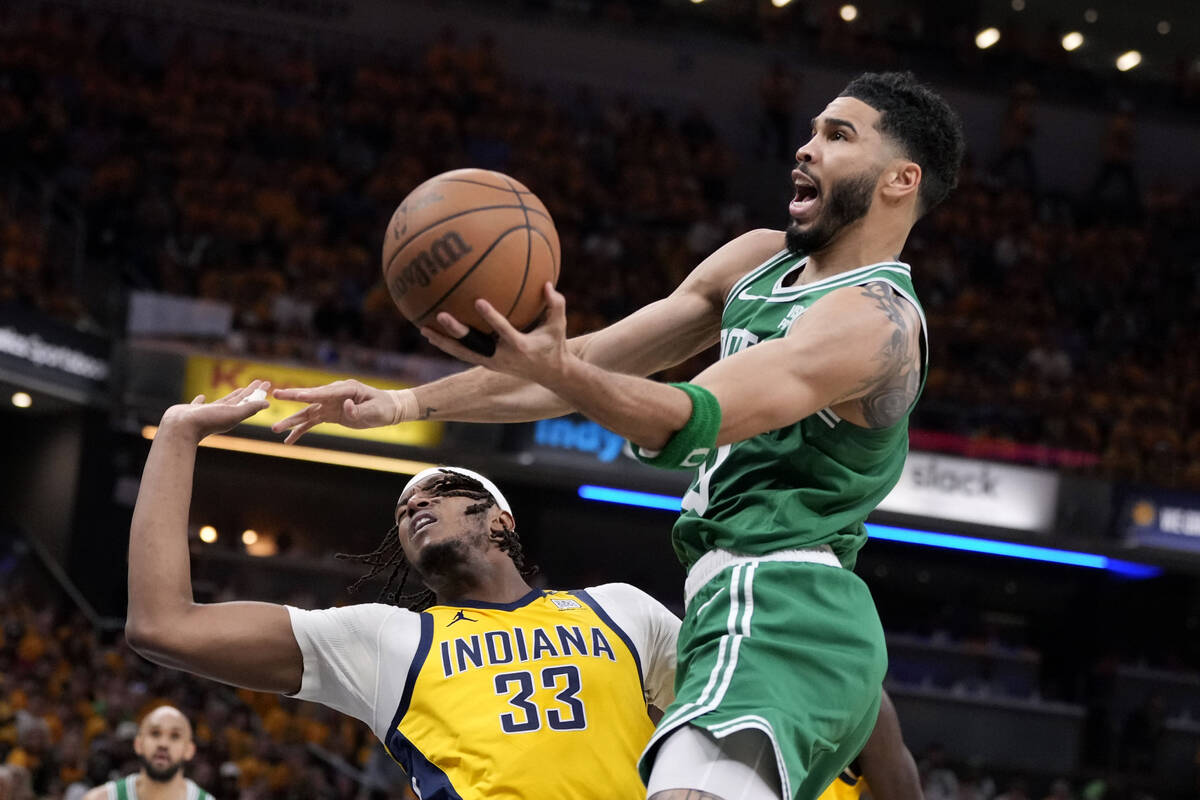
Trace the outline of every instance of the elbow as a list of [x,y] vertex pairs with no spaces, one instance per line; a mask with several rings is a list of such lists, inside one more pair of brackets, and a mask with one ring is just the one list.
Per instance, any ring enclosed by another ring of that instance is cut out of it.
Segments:
[[125,641],[131,649],[146,660],[162,665],[166,664],[172,660],[172,655],[178,649],[172,632],[177,634],[182,628],[177,624],[146,620],[131,613],[127,619],[125,627]]
[[126,642],[131,649],[148,660],[154,660],[152,654],[160,647],[161,633],[155,627],[143,621],[137,619],[131,614],[125,623],[125,636]]

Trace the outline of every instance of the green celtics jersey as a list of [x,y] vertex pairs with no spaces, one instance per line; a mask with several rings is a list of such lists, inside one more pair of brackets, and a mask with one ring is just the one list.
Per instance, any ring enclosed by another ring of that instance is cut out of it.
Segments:
[[[866,536],[864,521],[900,478],[908,447],[908,415],[888,428],[866,429],[842,420],[828,407],[794,424],[715,449],[699,469],[682,503],[683,512],[672,532],[678,558],[689,568],[703,553],[717,548],[755,556],[781,550],[830,545],[845,567],[852,567]],[[916,306],[925,336],[924,315],[916,299],[908,265],[896,261],[869,265],[805,285],[784,286],[787,277],[803,267],[802,257],[783,251],[747,274],[734,285],[726,300],[721,329],[721,359],[755,344],[786,335],[797,318],[826,294],[842,287],[884,282]],[[928,351],[922,339],[922,359]]]
[[[132,774],[104,785],[108,800],[138,800],[137,787],[138,774]],[[211,794],[202,789],[190,779],[185,779],[184,796],[179,800],[214,800]]]

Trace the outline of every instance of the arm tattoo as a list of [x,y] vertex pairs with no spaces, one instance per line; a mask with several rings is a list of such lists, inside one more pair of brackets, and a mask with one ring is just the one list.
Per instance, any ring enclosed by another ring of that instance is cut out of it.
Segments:
[[673,789],[657,792],[649,797],[648,800],[724,800],[718,796],[702,790],[682,789]]
[[877,367],[872,374],[863,381],[850,396],[866,391],[858,400],[865,421],[871,429],[890,426],[903,418],[920,387],[920,324],[914,319],[915,307],[885,284],[876,282],[861,286],[862,295],[872,300],[894,328],[890,337],[874,357]]
[[416,419],[419,420],[427,420],[432,418],[432,416],[437,410],[436,408],[426,406],[424,411],[419,414]]

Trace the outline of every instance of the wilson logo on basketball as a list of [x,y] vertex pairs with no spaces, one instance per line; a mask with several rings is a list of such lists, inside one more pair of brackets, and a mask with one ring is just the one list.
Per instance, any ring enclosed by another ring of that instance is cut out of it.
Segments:
[[434,276],[452,266],[466,254],[472,252],[471,248],[458,233],[452,231],[436,239],[429,249],[421,252],[392,278],[390,285],[393,297],[398,300],[414,287],[426,288]]

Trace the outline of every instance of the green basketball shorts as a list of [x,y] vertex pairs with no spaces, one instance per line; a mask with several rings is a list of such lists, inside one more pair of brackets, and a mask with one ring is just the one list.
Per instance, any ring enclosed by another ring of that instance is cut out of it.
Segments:
[[870,592],[860,577],[840,566],[828,548],[776,552],[764,557],[740,556],[722,551],[709,552],[697,562],[689,575],[706,579],[691,591],[679,637],[675,701],[665,712],[639,764],[644,781],[649,776],[659,741],[685,723],[698,726],[718,738],[741,730],[756,729],[768,736],[774,748],[785,798],[811,800],[818,797],[844,767],[858,755],[875,725],[887,662],[884,635]]

